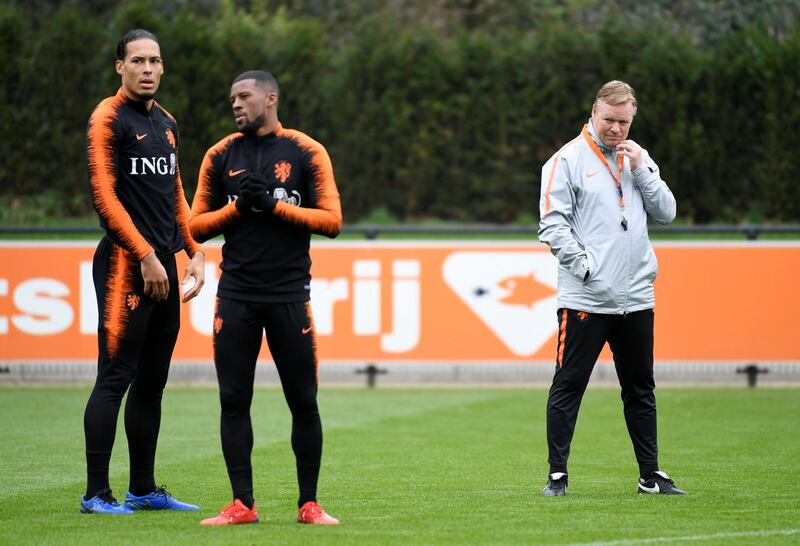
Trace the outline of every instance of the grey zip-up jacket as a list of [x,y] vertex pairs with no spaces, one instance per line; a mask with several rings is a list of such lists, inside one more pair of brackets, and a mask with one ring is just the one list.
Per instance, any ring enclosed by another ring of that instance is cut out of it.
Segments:
[[[548,245],[559,262],[557,307],[606,314],[622,314],[655,307],[653,283],[659,267],[648,234],[647,217],[660,224],[670,223],[676,215],[676,202],[666,183],[660,178],[659,169],[646,150],[642,150],[643,161],[635,171],[631,171],[628,157],[624,159],[621,175],[621,186],[624,199],[624,214],[617,185],[610,169],[618,173],[617,151],[599,141],[590,120],[579,136],[563,147],[543,166],[541,191],[539,240]],[[627,231],[622,227],[623,213],[627,223]],[[597,152],[591,147],[590,139],[596,144]],[[599,157],[604,154],[608,167]]]

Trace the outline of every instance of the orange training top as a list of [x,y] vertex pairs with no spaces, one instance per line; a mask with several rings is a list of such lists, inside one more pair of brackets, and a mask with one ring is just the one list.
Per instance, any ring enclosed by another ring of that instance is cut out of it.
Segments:
[[184,248],[191,257],[200,247],[192,237],[189,227],[190,211],[183,192],[177,157],[178,129],[175,119],[155,101],[149,112],[145,104],[128,98],[121,88],[116,95],[106,98],[96,107],[89,120],[87,134],[87,152],[90,187],[94,206],[100,216],[100,223],[109,238],[141,260],[152,250],[161,255],[172,254]]
[[[268,302],[296,302],[309,300],[310,284],[310,238],[313,233],[335,238],[342,228],[342,212],[330,158],[322,145],[301,132],[284,128],[279,124],[273,133],[260,137],[251,134],[235,133],[225,137],[207,151],[201,166],[197,190],[192,206],[191,228],[194,237],[200,242],[223,233],[225,240],[218,295],[234,299]],[[269,180],[268,190],[277,202],[274,211],[240,213],[235,205],[240,183],[250,173],[259,173]]]

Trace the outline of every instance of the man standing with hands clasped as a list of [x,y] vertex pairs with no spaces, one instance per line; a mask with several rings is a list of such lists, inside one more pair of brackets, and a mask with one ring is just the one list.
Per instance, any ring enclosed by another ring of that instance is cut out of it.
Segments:
[[655,386],[653,371],[654,287],[658,264],[648,236],[647,219],[667,225],[676,215],[676,201],[648,152],[627,136],[638,107],[633,89],[622,81],[610,81],[598,91],[589,120],[579,135],[555,154],[542,168],[539,240],[548,245],[559,262],[558,281],[558,314],[559,330],[555,373],[547,405],[547,432],[550,472],[543,496],[565,496],[568,483],[567,461],[580,403],[597,359],[606,341],[611,348],[620,385],[626,423],[639,467],[638,493],[685,494],[658,466]]
[[218,516],[202,520],[202,525],[227,525],[259,522],[254,497],[251,458],[253,439],[250,412],[256,363],[264,332],[292,415],[291,445],[295,456],[299,490],[297,522],[333,526],[340,522],[325,512],[316,501],[322,449],[322,429],[317,403],[317,365],[316,340],[310,303],[310,239],[312,233],[336,238],[342,227],[341,205],[329,156],[323,146],[299,131],[284,128],[278,120],[279,88],[276,79],[266,71],[252,70],[235,77],[229,93],[237,132],[223,138],[207,151],[201,166],[197,191],[192,206],[192,234],[201,241],[223,233],[225,239],[214,325],[214,358],[220,390],[222,448],[234,496]]

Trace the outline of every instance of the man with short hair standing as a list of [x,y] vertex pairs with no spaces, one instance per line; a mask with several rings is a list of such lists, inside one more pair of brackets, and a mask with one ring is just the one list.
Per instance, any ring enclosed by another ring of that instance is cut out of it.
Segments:
[[274,77],[265,71],[253,70],[240,74],[232,83],[230,96],[237,132],[223,138],[207,151],[201,166],[197,191],[192,206],[191,232],[200,242],[224,233],[223,256],[214,324],[214,358],[220,388],[222,448],[234,496],[218,516],[202,520],[202,525],[223,525],[255,523],[259,520],[254,499],[251,458],[253,439],[250,411],[256,362],[265,333],[292,417],[291,445],[295,455],[299,492],[297,522],[311,524],[334,525],[339,523],[318,505],[316,495],[322,448],[322,429],[317,403],[317,365],[316,340],[310,303],[310,238],[312,233],[336,238],[342,227],[341,207],[331,162],[324,147],[301,132],[283,127],[278,119],[279,86]]
[[626,82],[610,81],[598,91],[589,119],[581,134],[554,154],[542,168],[539,240],[548,245],[558,261],[558,314],[559,330],[555,373],[547,405],[547,431],[550,471],[544,496],[565,496],[568,482],[567,461],[580,403],[597,359],[606,341],[611,348],[620,385],[626,422],[640,471],[639,493],[685,494],[658,466],[655,390],[653,370],[654,287],[658,263],[648,236],[647,219],[667,225],[676,215],[676,201],[648,152],[627,136],[638,108],[634,92]]
[[[96,382],[86,406],[84,418],[87,465],[87,490],[81,501],[82,513],[130,515],[133,510],[195,510],[199,507],[178,501],[162,486],[157,488],[154,476],[155,455],[160,423],[162,394],[167,381],[170,362],[180,324],[179,285],[174,254],[183,249],[190,256],[181,284],[191,283],[181,300],[185,303],[197,295],[204,282],[204,254],[189,232],[189,208],[184,195],[177,162],[178,130],[175,119],[154,100],[164,68],[157,37],[144,29],[129,31],[117,44],[116,70],[123,82],[117,94],[102,101],[90,116],[87,133],[87,152],[92,200],[105,233],[94,254],[93,275],[98,307],[98,366]],[[127,390],[125,425],[130,457],[130,482],[124,505],[113,498],[109,483],[109,464],[121,401]]]

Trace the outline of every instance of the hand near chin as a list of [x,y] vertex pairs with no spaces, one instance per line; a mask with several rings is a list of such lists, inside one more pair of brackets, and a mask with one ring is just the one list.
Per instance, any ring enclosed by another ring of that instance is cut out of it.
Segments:
[[620,142],[617,146],[618,153],[622,154],[624,156],[629,158],[631,170],[636,170],[641,164],[643,159],[642,149],[635,141],[628,139]]

